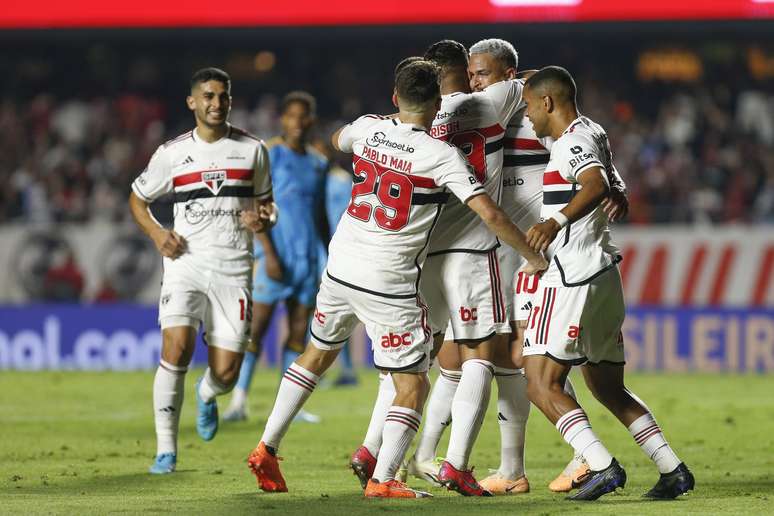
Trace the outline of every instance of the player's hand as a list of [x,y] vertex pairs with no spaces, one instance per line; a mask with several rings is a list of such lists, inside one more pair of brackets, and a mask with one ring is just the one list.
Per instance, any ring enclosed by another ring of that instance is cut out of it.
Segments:
[[558,232],[561,229],[559,225],[553,218],[549,218],[549,219],[541,223],[536,224],[529,228],[526,235],[528,245],[536,252],[542,252],[546,250],[551,243],[555,239]]
[[546,270],[548,266],[548,262],[544,256],[540,254],[537,259],[531,259],[521,268],[519,272],[524,272],[526,275],[531,276],[536,274],[540,275]]
[[629,202],[626,193],[616,188],[611,188],[610,193],[602,202],[601,205],[604,213],[606,213],[610,222],[614,222],[625,218],[628,213],[629,207]]
[[175,232],[162,228],[160,228],[152,237],[153,241],[161,255],[174,260],[181,256],[186,251],[187,245],[185,239]]
[[276,224],[279,217],[279,209],[275,202],[270,202],[260,206],[258,212],[260,216],[264,221],[267,228],[271,228]]
[[268,217],[254,210],[243,210],[240,214],[240,221],[245,228],[254,233],[260,233],[265,231],[270,227],[268,223]]
[[283,278],[283,273],[284,273],[282,265],[279,259],[276,254],[272,253],[265,255],[265,263],[266,273],[269,278],[275,281],[281,281]]

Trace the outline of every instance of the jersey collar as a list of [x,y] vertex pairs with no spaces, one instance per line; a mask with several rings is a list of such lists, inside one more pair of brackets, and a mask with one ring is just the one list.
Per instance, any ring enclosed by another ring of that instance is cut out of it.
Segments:
[[232,127],[230,123],[227,123],[228,128],[227,132],[224,136],[217,140],[213,142],[207,142],[197,135],[198,127],[195,127],[192,131],[192,138],[195,142],[204,144],[209,145],[215,145],[220,143],[225,140],[227,140],[231,137],[232,131]]

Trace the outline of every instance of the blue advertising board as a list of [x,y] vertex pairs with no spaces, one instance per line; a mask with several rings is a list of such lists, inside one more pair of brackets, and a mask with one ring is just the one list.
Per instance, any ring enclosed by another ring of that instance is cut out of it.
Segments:
[[[156,368],[161,344],[156,308],[139,305],[51,305],[0,306],[0,369],[29,370],[59,369],[64,370],[139,370]],[[719,372],[774,372],[774,311],[766,309],[689,308],[634,307],[629,309],[624,328],[624,336],[628,367],[633,370]],[[275,365],[283,311],[278,309],[273,323],[264,341],[264,360]],[[194,358],[196,364],[206,364],[206,348],[200,338]],[[370,357],[369,351],[354,356]],[[371,364],[366,357],[362,365]]]

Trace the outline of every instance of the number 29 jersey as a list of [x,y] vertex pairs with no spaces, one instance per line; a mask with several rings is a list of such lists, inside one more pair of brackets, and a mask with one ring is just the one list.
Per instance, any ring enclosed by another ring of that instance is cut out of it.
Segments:
[[327,273],[332,280],[359,290],[391,298],[411,298],[417,295],[419,277],[426,254],[430,235],[451,192],[463,202],[484,191],[459,149],[434,138],[422,127],[375,115],[365,115],[344,128],[339,137],[339,146],[342,151],[353,153],[354,181],[351,200],[331,240]]

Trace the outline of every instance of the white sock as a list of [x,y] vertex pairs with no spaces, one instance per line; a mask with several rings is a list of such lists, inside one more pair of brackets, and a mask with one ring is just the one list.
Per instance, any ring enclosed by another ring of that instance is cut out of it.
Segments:
[[484,360],[472,359],[463,363],[461,379],[452,403],[452,421],[449,444],[446,461],[459,470],[467,469],[470,453],[480,430],[489,401],[494,367],[492,363]]
[[283,376],[272,411],[268,419],[261,439],[266,445],[277,449],[294,418],[313,391],[319,380],[318,376],[303,368],[295,362],[288,367]]
[[153,387],[153,400],[155,427],[157,439],[157,454],[177,452],[177,439],[180,415],[184,394],[185,375],[187,371],[187,367],[176,366],[161,360],[155,375]]
[[230,399],[229,409],[244,409],[247,399],[247,394],[245,390],[238,386],[233,389],[232,394],[231,401]]
[[394,479],[397,471],[420,425],[421,414],[409,408],[397,406],[391,406],[386,416],[383,431],[382,444],[373,476],[378,481],[383,482]]
[[425,415],[418,445],[415,452],[415,457],[418,462],[432,461],[436,458],[438,444],[444,431],[451,422],[452,404],[461,376],[461,371],[446,370],[440,367],[440,374],[435,383],[426,407]]
[[526,390],[527,381],[519,369],[510,369],[495,367],[495,378],[498,389],[498,420],[500,431],[501,462],[498,471],[503,477],[513,480],[525,475],[524,455],[525,443],[525,431],[530,409],[530,404]]
[[669,445],[662,432],[651,413],[649,412],[636,419],[628,428],[631,434],[637,443],[645,453],[649,457],[656,463],[660,473],[664,474],[675,470],[681,462]]
[[590,469],[594,471],[599,471],[608,467],[612,461],[612,456],[594,433],[584,410],[580,408],[569,411],[557,420],[556,426],[565,440],[575,450],[576,454],[584,457]]
[[201,383],[199,385],[199,396],[205,403],[209,403],[216,398],[215,397],[230,391],[229,387],[222,384],[216,379],[212,373],[209,367],[205,370]]
[[570,380],[569,375],[568,375],[565,381],[564,387],[563,391],[567,394],[577,402],[577,397],[572,383]]
[[380,380],[378,392],[365,438],[363,444],[375,458],[378,456],[380,448],[382,444],[382,436],[386,417],[395,397],[395,389],[393,380],[390,374],[386,373],[380,373]]

